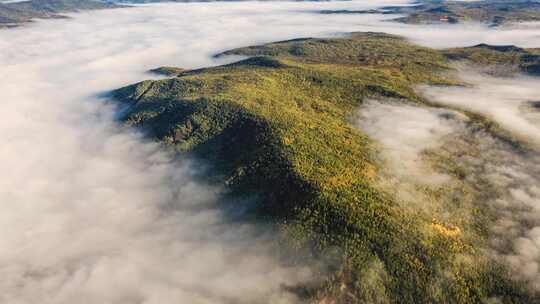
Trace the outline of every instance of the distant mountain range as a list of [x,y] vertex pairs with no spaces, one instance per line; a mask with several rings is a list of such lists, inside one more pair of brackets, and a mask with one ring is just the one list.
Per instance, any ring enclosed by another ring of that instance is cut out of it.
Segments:
[[54,18],[66,18],[61,13],[74,12],[84,10],[89,10],[115,8],[120,6],[110,2],[91,0],[45,0],[15,1],[8,1],[10,0],[0,2],[0,28],[5,27],[11,27],[30,22],[36,18],[43,18],[47,19]]
[[413,6],[389,6],[374,10],[346,10],[332,11],[330,10],[322,11],[323,14],[401,14],[406,16],[394,19],[394,21],[411,24],[455,23],[460,23],[470,21],[486,23],[492,26],[497,26],[506,23],[532,21],[540,21],[540,1],[536,0],[497,0],[475,1],[455,1],[433,0],[424,0]]
[[[394,19],[394,21],[413,24],[450,23],[458,23],[472,21],[485,23],[496,26],[506,23],[529,21],[540,21],[540,0],[527,0],[455,1],[433,0],[423,0],[412,6],[390,6],[372,10],[327,10],[319,11],[323,14],[399,14],[405,16]],[[134,0],[118,1],[106,0],[102,1],[96,0],[0,0],[0,28],[17,26],[31,21],[36,18],[66,18],[62,13],[84,10],[106,9],[120,7],[122,3],[137,4],[163,2],[201,2],[230,1],[234,0]]]

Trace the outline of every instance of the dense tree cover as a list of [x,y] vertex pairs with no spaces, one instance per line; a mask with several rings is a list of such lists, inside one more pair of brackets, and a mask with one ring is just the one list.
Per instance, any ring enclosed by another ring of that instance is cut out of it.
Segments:
[[[184,153],[190,153],[207,161],[215,168],[212,180],[225,184],[232,197],[256,201],[253,214],[257,219],[273,223],[278,227],[285,251],[300,263],[310,256],[327,264],[322,273],[327,279],[314,287],[300,286],[297,290],[305,297],[328,303],[476,303],[496,299],[506,303],[523,303],[534,301],[522,285],[511,280],[506,269],[483,254],[481,246],[485,240],[483,223],[457,217],[451,219],[404,206],[380,186],[381,164],[375,160],[376,148],[368,137],[357,130],[350,122],[357,108],[365,99],[382,97],[417,103],[428,103],[413,90],[417,84],[454,85],[455,81],[444,76],[451,68],[447,61],[454,56],[471,57],[468,50],[439,51],[410,44],[400,37],[376,33],[356,33],[347,38],[291,40],[229,51],[221,55],[245,55],[251,57],[230,65],[180,72],[178,76],[168,79],[143,82],[117,90],[114,97],[129,105],[124,119],[127,124],[142,128],[152,136]],[[429,194],[432,201],[448,200],[451,192],[442,188]],[[478,220],[484,217],[483,211],[465,204]],[[481,46],[473,51],[484,52]]]
[[540,3],[536,0],[498,0],[476,1],[422,0],[411,6],[390,6],[379,9],[363,10],[336,10],[338,11],[326,10],[320,12],[324,14],[401,14],[405,16],[396,18],[395,17],[394,21],[412,24],[453,23],[476,22],[487,23],[491,26],[499,26],[504,24],[516,22],[540,21]]

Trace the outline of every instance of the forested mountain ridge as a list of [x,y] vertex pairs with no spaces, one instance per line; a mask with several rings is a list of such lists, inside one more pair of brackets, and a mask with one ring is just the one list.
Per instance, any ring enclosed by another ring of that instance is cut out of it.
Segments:
[[[505,303],[531,303],[539,299],[525,285],[513,280],[506,266],[481,253],[487,243],[485,231],[492,221],[490,210],[474,204],[475,197],[483,194],[474,188],[478,186],[459,182],[460,186],[422,190],[432,203],[446,205],[457,199],[461,207],[452,211],[446,209],[441,213],[427,213],[404,205],[381,186],[383,166],[377,159],[372,139],[354,127],[351,121],[358,106],[371,99],[426,105],[432,104],[414,90],[418,84],[447,85],[462,85],[449,75],[453,59],[466,60],[469,56],[476,64],[488,66],[506,63],[505,56],[493,56],[489,62],[475,61],[473,53],[491,49],[483,45],[472,48],[439,51],[414,45],[397,36],[377,33],[356,33],[348,38],[318,39],[298,39],[232,50],[219,55],[244,55],[250,58],[229,65],[188,71],[178,71],[178,76],[168,79],[143,82],[115,91],[115,97],[129,106],[124,118],[125,124],[142,128],[153,137],[183,153],[189,153],[208,161],[217,172],[211,179],[226,186],[233,198],[255,198],[255,216],[278,225],[288,254],[302,261],[306,250],[333,266],[325,271],[326,280],[321,286],[299,287],[306,299],[326,303],[479,303],[492,298],[499,298]],[[499,130],[491,121],[470,114],[470,125],[483,132],[496,134]],[[466,174],[450,162],[439,160],[439,167],[458,181],[466,181]],[[461,212],[473,212],[473,217],[461,217]]]

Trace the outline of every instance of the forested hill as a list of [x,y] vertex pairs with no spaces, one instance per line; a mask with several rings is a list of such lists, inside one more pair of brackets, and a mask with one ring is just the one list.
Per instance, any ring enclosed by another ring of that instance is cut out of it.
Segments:
[[[450,161],[437,160],[437,166],[457,181],[455,185],[420,189],[430,205],[441,206],[440,211],[428,213],[400,202],[401,198],[392,195],[381,186],[385,164],[378,163],[372,139],[355,127],[350,121],[360,105],[371,98],[426,106],[431,103],[414,90],[418,84],[452,85],[460,84],[448,76],[454,60],[465,60],[484,66],[503,64],[510,58],[526,72],[533,50],[494,47],[483,45],[471,48],[440,51],[411,44],[399,37],[380,33],[357,33],[348,38],[320,39],[298,39],[232,50],[220,55],[244,55],[250,58],[229,65],[195,70],[166,68],[158,69],[173,78],[138,83],[115,91],[115,97],[129,106],[124,118],[126,124],[142,128],[156,139],[184,153],[194,154],[212,164],[216,173],[211,179],[225,185],[232,196],[239,198],[257,198],[254,213],[258,218],[275,223],[278,227],[289,256],[305,261],[305,248],[318,258],[332,261],[323,284],[305,289],[302,294],[321,303],[482,303],[495,297],[505,303],[534,303],[535,297],[523,283],[514,281],[505,265],[485,255],[486,231],[492,222],[490,210],[479,203],[491,189],[481,184],[468,183],[468,174]],[[485,132],[498,139],[496,124],[471,114],[468,121],[475,132]],[[469,153],[475,149],[469,148],[459,153]],[[462,216],[470,212],[474,217]]]
[[479,22],[494,26],[518,22],[540,21],[540,1],[534,0],[498,0],[476,1],[462,1],[424,0],[418,2],[418,5],[408,6],[389,6],[374,10],[356,11],[352,10],[330,11],[332,10],[321,11],[325,14],[334,14],[338,13],[347,14],[401,14],[405,16],[396,18],[393,21],[412,24],[435,24],[452,23]]
[[36,18],[66,18],[61,13],[74,12],[84,10],[106,9],[120,7],[117,5],[112,3],[95,0],[31,0],[28,1],[0,3],[0,27],[11,27],[30,22]]

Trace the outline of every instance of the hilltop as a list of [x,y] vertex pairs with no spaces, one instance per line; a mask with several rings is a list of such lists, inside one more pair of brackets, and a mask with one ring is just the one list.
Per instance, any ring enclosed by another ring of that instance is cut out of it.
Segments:
[[[414,90],[418,84],[455,85],[460,83],[448,76],[454,59],[468,60],[481,65],[503,65],[511,55],[514,63],[527,69],[528,56],[536,51],[480,45],[470,48],[439,51],[414,45],[400,37],[381,33],[355,33],[345,38],[318,39],[308,38],[285,41],[227,51],[217,56],[242,55],[250,58],[232,64],[182,72],[173,78],[139,83],[115,91],[114,96],[129,107],[123,119],[127,125],[139,127],[157,140],[176,149],[180,153],[187,153],[203,159],[212,165],[215,173],[210,179],[225,186],[233,198],[255,200],[253,217],[276,225],[288,256],[299,261],[307,259],[306,250],[317,259],[325,261],[329,266],[323,274],[327,279],[320,285],[298,287],[300,295],[319,302],[356,303],[477,303],[496,297],[505,303],[524,303],[536,300],[523,284],[513,281],[506,268],[482,253],[482,244],[486,243],[487,210],[466,204],[476,194],[466,186],[455,191],[444,188],[426,193],[434,203],[462,200],[461,207],[432,214],[404,205],[381,186],[383,164],[376,160],[377,149],[370,138],[354,127],[351,120],[360,104],[369,99],[386,99],[415,104],[431,104]],[[476,216],[471,218],[447,217],[449,211],[458,213],[465,207]],[[470,119],[479,128],[491,133],[490,123],[471,115]],[[492,54],[488,59],[481,59],[480,52]]]
[[480,44],[472,47],[450,49],[444,52],[449,59],[456,60],[467,60],[478,65],[488,65],[486,66],[500,65],[505,66],[505,70],[508,71],[520,72],[534,76],[540,76],[540,49],[526,49],[517,47],[510,45],[496,45]]

